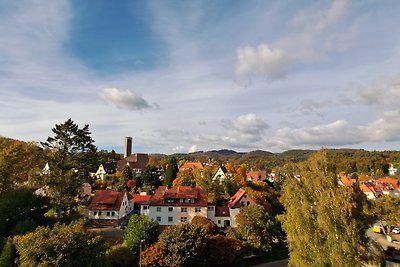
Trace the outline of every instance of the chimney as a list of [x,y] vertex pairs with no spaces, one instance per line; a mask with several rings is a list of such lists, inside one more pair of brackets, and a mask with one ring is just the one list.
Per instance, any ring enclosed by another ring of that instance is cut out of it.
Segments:
[[124,154],[124,158],[125,158],[131,155],[132,153],[132,137],[125,137],[125,141]]

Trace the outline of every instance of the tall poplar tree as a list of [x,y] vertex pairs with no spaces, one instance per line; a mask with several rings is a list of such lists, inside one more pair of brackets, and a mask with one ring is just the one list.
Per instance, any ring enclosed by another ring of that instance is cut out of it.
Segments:
[[171,157],[169,160],[165,173],[164,181],[164,185],[168,186],[172,186],[172,184],[177,175],[179,171],[179,170],[176,157]]
[[315,154],[307,161],[290,166],[284,187],[283,203],[287,212],[282,217],[283,228],[287,234],[289,244],[290,266],[357,266],[360,261],[360,249],[362,245],[367,222],[364,217],[363,210],[363,205],[365,198],[356,186],[338,186],[336,175],[329,162],[328,155],[324,149]]

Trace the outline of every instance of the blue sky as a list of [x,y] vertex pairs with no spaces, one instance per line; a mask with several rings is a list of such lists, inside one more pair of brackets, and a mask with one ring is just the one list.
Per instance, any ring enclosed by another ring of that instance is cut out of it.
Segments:
[[135,152],[164,153],[186,152],[226,148],[242,151],[260,149],[278,152],[290,149],[309,149],[346,147],[373,150],[400,150],[400,37],[397,33],[400,26],[400,3],[395,0],[382,1],[366,0],[297,1],[293,0],[259,1],[104,1],[0,1],[0,135],[27,141],[43,141],[50,135],[52,126],[71,118],[80,125],[89,124],[96,144],[100,149],[115,149],[122,152],[123,136],[133,136]]

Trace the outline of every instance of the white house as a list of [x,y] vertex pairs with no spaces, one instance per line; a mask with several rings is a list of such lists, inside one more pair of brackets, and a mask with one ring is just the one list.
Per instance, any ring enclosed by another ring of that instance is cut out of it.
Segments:
[[397,174],[398,173],[398,169],[393,166],[393,164],[390,164],[390,168],[388,170],[389,172],[390,173],[388,174],[392,176]]
[[213,181],[218,179],[218,180],[222,182],[223,181],[228,177],[227,174],[227,169],[225,167],[222,167],[218,168],[218,169],[214,175],[212,179]]
[[109,190],[97,190],[88,208],[87,217],[92,220],[109,220],[111,225],[113,223],[117,224],[119,220],[125,217],[134,210],[134,204],[133,197],[125,191]]

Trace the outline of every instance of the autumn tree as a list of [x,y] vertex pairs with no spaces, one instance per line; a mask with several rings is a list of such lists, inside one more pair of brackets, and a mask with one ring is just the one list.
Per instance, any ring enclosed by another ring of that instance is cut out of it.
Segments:
[[93,237],[89,234],[84,226],[84,221],[77,221],[67,225],[56,223],[53,228],[45,227],[39,227],[34,231],[24,235],[14,237],[13,242],[16,246],[19,257],[19,266],[102,266],[104,262],[104,257],[106,249],[104,242],[100,236]]
[[213,236],[208,236],[206,244],[206,256],[205,258],[206,262],[203,266],[234,266],[233,263],[242,256],[245,252],[245,247],[242,241],[234,238],[226,237],[222,235],[217,235]]
[[166,266],[175,267],[195,265],[195,266],[202,262],[205,256],[204,254],[206,247],[206,235],[204,230],[202,227],[188,223],[172,226],[166,229],[160,236],[160,246],[163,253]]
[[355,187],[347,186],[338,186],[337,179],[334,169],[328,160],[326,150],[320,150],[305,162],[289,165],[287,173],[290,174],[283,187],[284,193],[283,202],[286,212],[281,218],[288,240],[290,257],[289,264],[295,266],[358,266],[360,259],[360,248],[362,247],[366,224],[363,212],[363,206],[365,198]]
[[158,222],[157,222],[145,215],[140,215],[136,216],[132,216],[130,219],[125,232],[124,240],[131,251],[136,255],[139,253],[140,247],[142,244],[142,249],[148,247],[157,241],[159,234],[159,226]]
[[166,168],[164,179],[164,185],[168,186],[172,186],[173,181],[176,177],[179,171],[178,167],[177,160],[175,157],[171,157],[168,162],[168,164]]
[[195,178],[194,177],[193,172],[189,170],[185,170],[178,172],[178,173],[175,180],[173,182],[173,186],[196,186]]
[[385,230],[386,233],[389,233],[391,226],[397,225],[400,221],[400,199],[398,198],[387,195],[383,195],[383,196],[373,201],[372,206],[373,215],[380,221],[382,226],[384,226],[383,225],[382,221],[386,221],[387,227]]
[[217,232],[218,228],[216,224],[210,219],[202,216],[194,216],[192,220],[191,219],[191,224],[193,224],[199,226],[203,228],[206,234],[211,235],[215,234]]
[[263,206],[257,204],[242,208],[236,218],[237,227],[230,230],[229,235],[243,241],[246,246],[250,249],[254,251],[258,251],[267,252],[271,249],[274,237],[276,237],[275,229],[274,224],[275,224],[273,215],[272,217]]

